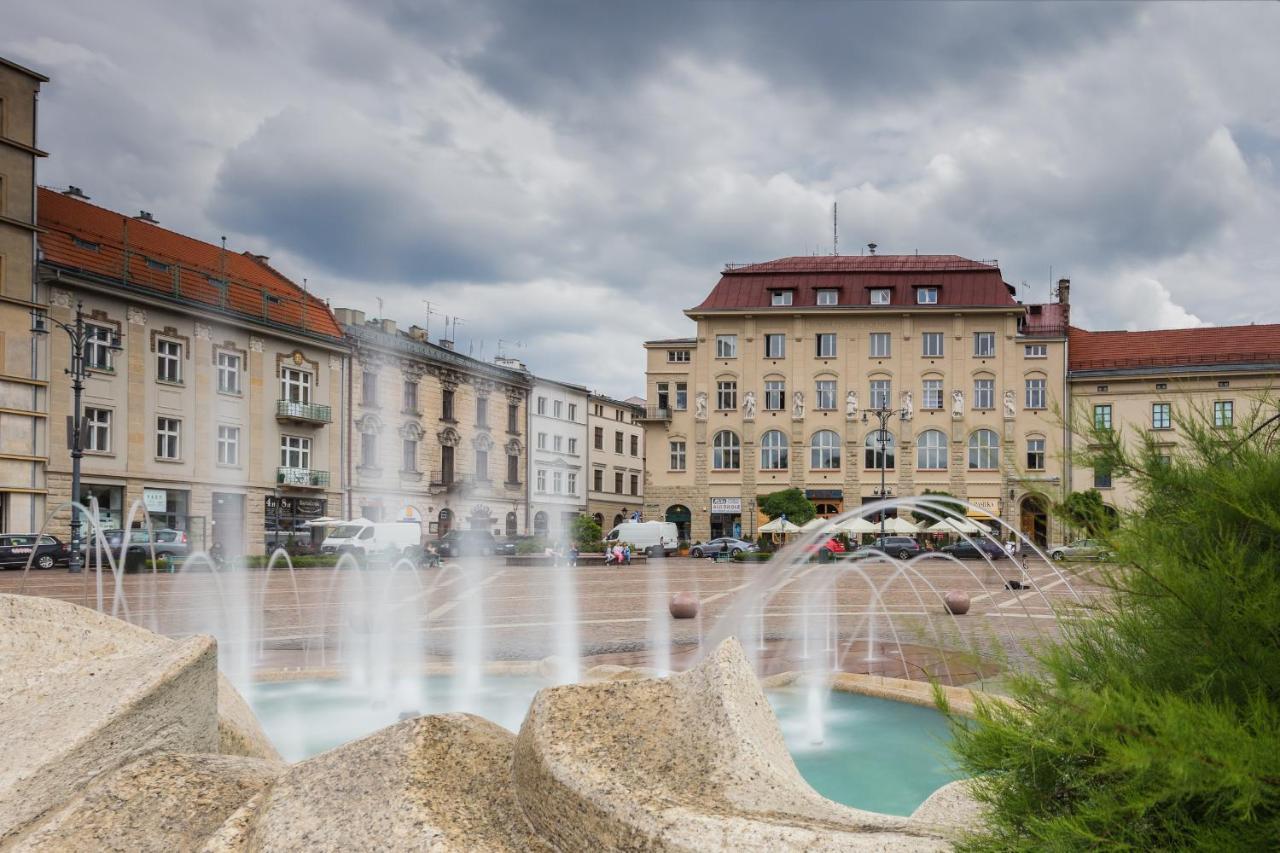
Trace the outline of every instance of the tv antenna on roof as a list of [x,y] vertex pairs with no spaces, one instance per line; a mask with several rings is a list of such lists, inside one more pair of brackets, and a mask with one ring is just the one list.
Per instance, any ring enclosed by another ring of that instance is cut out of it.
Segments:
[[513,341],[509,341],[499,338],[498,341],[498,356],[502,356],[504,354],[506,345],[510,345],[520,350],[524,346],[522,342],[518,340]]
[[429,324],[431,315],[441,313],[432,308],[432,303],[426,299],[421,300],[426,307],[426,318],[424,322],[423,332],[429,337]]
[[378,317],[381,320],[383,317],[383,299],[380,297],[375,297],[379,308]]
[[839,256],[838,245],[838,202],[833,201],[833,245],[832,256]]

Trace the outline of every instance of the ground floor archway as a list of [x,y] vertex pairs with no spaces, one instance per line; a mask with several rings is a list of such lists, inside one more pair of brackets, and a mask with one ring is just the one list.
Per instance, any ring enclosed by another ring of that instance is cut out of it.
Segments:
[[677,526],[679,540],[688,540],[690,537],[690,528],[692,517],[690,509],[686,506],[680,504],[676,504],[667,508],[665,515],[665,521],[673,523]]
[[1048,546],[1048,515],[1044,499],[1034,495],[1030,495],[1023,498],[1020,507],[1020,532],[1037,546],[1044,547]]
[[513,537],[517,535],[517,514],[514,512],[507,512],[505,520],[505,535],[508,537]]
[[548,532],[548,517],[546,511],[537,511],[534,517],[534,533],[538,536],[546,536]]
[[438,514],[437,535],[442,537],[449,532],[453,524],[453,512],[448,508],[442,508]]

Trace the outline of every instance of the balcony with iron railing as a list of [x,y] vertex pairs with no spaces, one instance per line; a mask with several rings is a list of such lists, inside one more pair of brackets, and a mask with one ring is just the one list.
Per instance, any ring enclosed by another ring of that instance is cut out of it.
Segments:
[[644,414],[639,416],[637,419],[643,422],[666,422],[671,420],[672,416],[672,409],[668,407],[645,407]]
[[284,486],[302,488],[327,488],[331,479],[329,472],[307,468],[283,467],[277,469],[277,484]]
[[329,406],[285,400],[278,400],[276,414],[278,420],[300,423],[319,424],[327,424],[332,422],[331,410]]
[[472,484],[471,478],[460,476],[453,471],[436,469],[431,472],[428,485],[438,490],[442,489],[449,492],[461,491]]

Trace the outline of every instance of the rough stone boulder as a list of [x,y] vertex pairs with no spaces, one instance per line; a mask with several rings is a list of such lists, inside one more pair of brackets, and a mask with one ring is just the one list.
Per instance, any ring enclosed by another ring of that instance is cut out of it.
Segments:
[[538,834],[563,850],[637,849],[671,851],[948,850],[948,828],[927,822],[856,810],[826,800],[805,784],[786,748],[771,709],[737,640],[726,640],[697,668],[666,679],[562,686],[541,690],[532,704],[517,739],[513,767],[516,795],[527,819]]
[[[172,647],[176,641],[96,611],[63,601],[38,597],[0,594],[0,659],[5,662],[5,672],[0,674],[0,680],[11,674],[13,670],[31,670],[38,676],[49,668],[64,664],[74,667],[80,662],[121,656]],[[230,755],[238,755],[280,761],[280,756],[265,734],[249,706],[225,677],[218,673],[216,695],[218,739],[217,747],[207,751]]]
[[287,769],[278,762],[235,756],[154,753],[91,782],[80,795],[23,833],[11,849],[22,853],[55,849],[130,851],[134,853],[174,853],[197,850],[234,811]]
[[233,815],[203,849],[212,853],[223,851],[364,850],[497,851],[539,851],[552,849],[531,832],[512,793],[510,771],[515,735],[481,718],[464,714],[419,716],[297,764]]

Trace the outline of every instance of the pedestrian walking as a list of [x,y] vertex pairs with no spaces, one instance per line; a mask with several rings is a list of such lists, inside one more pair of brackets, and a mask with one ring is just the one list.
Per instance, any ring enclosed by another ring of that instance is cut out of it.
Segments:
[[624,553],[625,564],[630,565],[631,563],[631,546],[628,544],[624,546],[623,555]]
[[569,567],[577,567],[579,555],[579,550],[576,544],[571,546],[569,553]]

